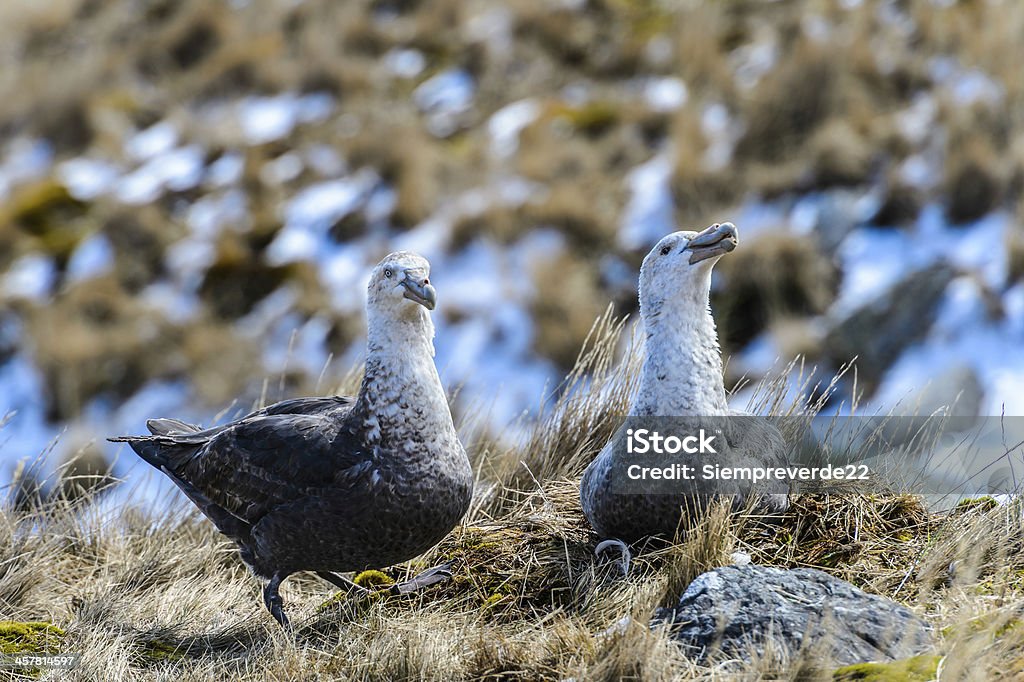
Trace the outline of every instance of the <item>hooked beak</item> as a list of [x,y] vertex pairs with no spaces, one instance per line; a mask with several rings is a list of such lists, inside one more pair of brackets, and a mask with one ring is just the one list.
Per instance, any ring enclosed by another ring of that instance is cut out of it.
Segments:
[[691,239],[687,247],[691,251],[690,264],[694,264],[707,259],[723,255],[734,250],[738,244],[738,231],[732,223],[727,222],[719,224],[713,224]]
[[423,306],[429,310],[434,310],[436,303],[436,289],[429,283],[429,279],[425,277],[419,278],[407,275],[402,284],[405,287],[404,298],[411,300]]

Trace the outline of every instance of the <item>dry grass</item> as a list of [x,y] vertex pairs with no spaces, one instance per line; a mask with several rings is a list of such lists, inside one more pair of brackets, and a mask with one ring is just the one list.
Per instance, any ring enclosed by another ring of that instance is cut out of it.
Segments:
[[[1024,606],[1024,518],[1020,502],[1002,507],[981,503],[938,517],[909,495],[797,496],[788,512],[770,520],[713,507],[678,544],[652,544],[638,555],[628,579],[620,578],[617,565],[594,560],[595,537],[578,505],[577,475],[607,437],[627,403],[637,373],[634,361],[615,367],[623,324],[607,314],[595,327],[558,400],[518,446],[501,446],[493,441],[468,441],[479,472],[476,501],[463,523],[426,556],[387,572],[397,579],[441,558],[455,562],[454,580],[418,595],[403,597],[335,595],[326,584],[299,574],[285,584],[285,599],[297,625],[294,635],[283,633],[262,609],[258,582],[247,573],[230,544],[179,500],[131,500],[115,505],[80,491],[18,510],[8,505],[0,514],[0,610],[13,621],[53,623],[45,641],[58,637],[60,651],[83,653],[81,665],[67,679],[440,679],[734,679],[737,668],[702,667],[688,660],[663,631],[646,625],[655,607],[673,602],[695,575],[728,562],[731,551],[746,551],[760,564],[818,567],[912,607],[936,626],[942,679],[987,679],[998,671],[1020,670],[1020,613]],[[42,649],[36,638],[4,624],[5,648]],[[781,382],[764,384],[773,413],[786,413],[777,396]],[[764,662],[750,664],[743,676],[764,676]]]

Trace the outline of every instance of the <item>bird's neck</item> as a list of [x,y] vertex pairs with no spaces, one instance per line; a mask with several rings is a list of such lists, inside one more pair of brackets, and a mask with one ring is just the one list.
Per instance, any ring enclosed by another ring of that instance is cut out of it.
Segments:
[[722,363],[716,328],[708,303],[710,275],[706,287],[642,307],[641,314],[645,331],[645,355],[638,392],[630,412],[637,415],[664,416],[705,416],[726,414],[728,410],[722,375]]
[[366,367],[355,410],[363,415],[370,434],[384,430],[399,438],[404,428],[414,424],[419,428],[437,429],[455,433],[446,396],[434,362],[433,325],[426,311],[417,308],[403,318],[377,321],[371,313],[368,317],[368,337]]
[[423,307],[410,305],[397,315],[388,315],[369,308],[367,312],[367,363],[378,357],[392,360],[399,356],[408,354],[420,359],[425,355],[431,366],[434,353],[433,339],[434,335],[434,326],[428,312]]

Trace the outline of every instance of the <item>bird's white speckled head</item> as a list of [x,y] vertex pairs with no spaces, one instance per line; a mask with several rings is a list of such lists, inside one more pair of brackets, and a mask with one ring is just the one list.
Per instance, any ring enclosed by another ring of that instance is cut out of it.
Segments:
[[424,257],[409,251],[400,251],[389,254],[373,269],[369,280],[366,312],[368,345],[371,351],[382,350],[388,354],[407,355],[421,345],[427,349],[429,358],[433,356],[434,327],[429,312],[436,306],[436,292],[430,281],[430,264]]
[[407,251],[400,251],[389,254],[372,271],[368,288],[368,309],[386,315],[392,315],[396,318],[404,317],[423,308],[433,310],[436,304],[436,292],[429,279],[430,263],[420,255]]
[[670,234],[661,239],[645,258],[641,267],[639,284],[641,312],[645,317],[660,314],[664,306],[672,302],[695,303],[706,307],[711,269],[720,257],[734,249],[738,243],[738,232],[732,223],[717,223],[700,232],[681,231]]

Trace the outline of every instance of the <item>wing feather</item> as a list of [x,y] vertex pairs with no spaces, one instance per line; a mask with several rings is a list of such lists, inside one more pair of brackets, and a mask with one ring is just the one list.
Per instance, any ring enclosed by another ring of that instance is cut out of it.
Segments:
[[332,494],[345,495],[345,490],[374,485],[374,454],[347,418],[354,400],[347,397],[334,396],[292,399],[276,403],[230,423],[206,429],[176,420],[151,420],[149,426],[155,435],[110,439],[127,443],[152,465],[165,471],[215,523],[228,517],[253,525],[273,509],[325,488],[332,488]]
[[363,446],[356,434],[339,427],[338,422],[322,415],[292,414],[266,414],[245,419],[220,432],[198,451],[174,469],[175,475],[196,488],[207,498],[230,513],[253,525],[274,508],[326,488],[333,488],[332,494],[344,494],[344,488],[360,484],[373,467],[372,451]]

